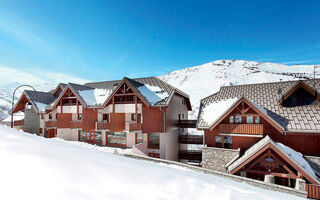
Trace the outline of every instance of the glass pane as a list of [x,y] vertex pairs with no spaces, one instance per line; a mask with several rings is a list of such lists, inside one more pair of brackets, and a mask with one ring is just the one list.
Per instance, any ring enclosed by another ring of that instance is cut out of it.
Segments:
[[118,132],[109,132],[108,135],[108,143],[113,144],[127,145],[126,144],[126,133]]
[[229,124],[233,124],[234,122],[234,116],[230,116],[229,122],[231,123]]
[[240,116],[236,116],[235,121],[235,122],[239,124],[240,123],[242,123],[242,117]]
[[260,124],[260,120],[259,116],[255,116],[255,124]]
[[137,133],[137,144],[142,143],[143,143],[143,134],[141,133]]
[[220,136],[215,136],[216,145],[217,146],[215,147],[222,148],[222,137]]
[[246,123],[249,124],[253,124],[253,116],[247,116],[246,119]]
[[154,148],[158,149],[159,148],[160,138],[159,134],[149,134],[148,137],[149,137],[148,146],[150,148]]
[[224,139],[224,143],[232,144],[232,137],[228,136],[225,136]]

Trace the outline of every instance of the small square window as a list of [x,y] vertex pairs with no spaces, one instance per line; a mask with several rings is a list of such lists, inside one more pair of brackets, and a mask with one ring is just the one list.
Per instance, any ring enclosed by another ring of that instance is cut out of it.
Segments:
[[259,116],[255,116],[255,124],[260,124],[260,117]]
[[240,124],[242,123],[242,116],[239,115],[235,117],[235,123]]
[[253,124],[253,116],[247,116],[246,119],[246,123],[249,124]]
[[51,119],[52,119],[52,114],[49,114],[48,118]]

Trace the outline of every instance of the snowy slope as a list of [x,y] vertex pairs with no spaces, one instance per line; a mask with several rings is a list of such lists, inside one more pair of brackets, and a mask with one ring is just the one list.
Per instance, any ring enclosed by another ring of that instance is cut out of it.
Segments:
[[0,156],[2,161],[0,167],[0,198],[13,200],[28,199],[38,200],[43,199],[62,199],[93,199],[97,200],[102,199],[165,199],[239,199],[249,200],[254,199],[277,199],[281,200],[298,199],[298,197],[253,187],[249,185],[209,175],[193,172],[180,167],[153,163],[129,158],[102,151],[98,147],[90,145],[82,146],[77,143],[68,142],[57,139],[49,139],[11,129],[0,125]]
[[[296,80],[300,78],[313,78],[313,65],[296,65],[290,66],[274,63],[261,63],[253,61],[237,60],[218,60],[213,62],[204,64],[199,66],[191,67],[171,72],[165,75],[159,77],[159,78],[180,89],[190,95],[193,110],[189,115],[190,118],[196,119],[201,99],[219,91],[220,86],[224,86],[255,83],[270,82],[292,80]],[[318,69],[317,77],[320,77],[320,69]]]

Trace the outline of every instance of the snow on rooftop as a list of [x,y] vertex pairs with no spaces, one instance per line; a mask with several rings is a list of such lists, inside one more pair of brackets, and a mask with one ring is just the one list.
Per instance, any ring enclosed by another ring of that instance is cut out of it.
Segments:
[[292,159],[301,167],[304,169],[311,175],[315,178],[319,180],[316,175],[315,173],[307,161],[304,159],[302,154],[285,145],[284,145],[281,143],[276,142],[276,145],[282,150]]
[[112,90],[96,88],[96,89],[87,90],[79,91],[78,92],[79,94],[88,106],[99,105],[103,104],[104,102],[109,96],[112,92]]
[[214,102],[210,104],[203,108],[203,113],[202,117],[204,121],[208,123],[210,125],[214,123],[216,121],[232,106],[238,99],[239,98],[234,98],[230,99],[226,99],[218,102]]
[[165,100],[169,95],[169,94],[164,91],[159,87],[157,86],[153,86],[148,84],[144,84],[144,85],[137,88],[142,95],[146,98],[151,105],[154,105],[160,102]]
[[194,172],[178,166],[162,164],[128,158],[123,156],[97,150],[54,139],[46,138],[26,133],[4,126],[0,126],[0,153],[2,161],[0,167],[0,175],[1,199],[45,199],[49,200],[64,199],[75,199],[79,200],[90,199],[100,200],[111,199],[137,199],[141,200],[153,198],[158,199],[182,199],[186,200],[197,199],[212,199],[263,200],[272,199],[276,200],[303,199],[292,195],[266,190],[242,183],[207,174]]
[[40,112],[45,111],[45,110],[48,105],[49,104],[46,104],[34,101],[36,102],[33,103],[35,103],[39,111]]

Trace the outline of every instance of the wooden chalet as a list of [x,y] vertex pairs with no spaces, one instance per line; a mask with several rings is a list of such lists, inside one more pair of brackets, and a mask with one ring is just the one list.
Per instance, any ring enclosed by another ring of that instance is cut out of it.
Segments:
[[[197,126],[197,128],[204,131],[204,142],[205,146],[218,149],[236,149],[240,150],[240,154],[224,166],[227,172],[260,180],[264,180],[266,176],[271,176],[274,178],[272,182],[286,186],[295,187],[296,179],[303,179],[307,185],[306,187],[309,194],[311,194],[309,187],[311,184],[313,190],[316,188],[317,197],[320,197],[319,177],[320,153],[320,79],[314,80],[307,80],[254,84],[221,87],[219,92],[202,99]],[[306,166],[302,166],[286,153],[278,146],[283,146],[304,155],[300,160],[308,160]],[[313,168],[307,172],[304,167],[310,168],[309,163]],[[307,159],[308,156],[313,158],[314,163]]]
[[[89,83],[82,85],[72,83],[66,84],[59,84],[56,89],[47,93],[53,97],[50,102],[45,102],[44,108],[39,112],[39,130],[40,134],[46,137],[58,137],[66,140],[87,142],[92,144],[112,146],[125,148],[129,147],[139,154],[162,158],[172,160],[178,160],[179,145],[178,140],[179,130],[177,126],[178,119],[187,119],[188,113],[191,107],[189,96],[176,88],[155,77],[134,79],[125,77],[121,80]],[[15,112],[23,111],[24,106],[29,103],[28,98],[21,97],[16,106]],[[26,126],[26,120],[23,125]]]

